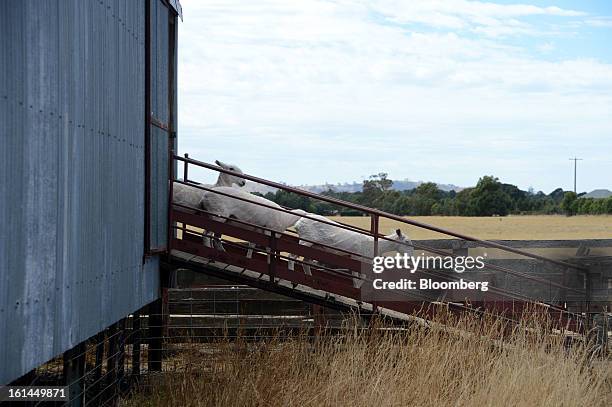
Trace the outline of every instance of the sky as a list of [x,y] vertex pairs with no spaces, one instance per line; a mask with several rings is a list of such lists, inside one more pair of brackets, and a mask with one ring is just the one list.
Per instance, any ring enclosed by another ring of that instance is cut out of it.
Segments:
[[[548,192],[558,187],[573,189],[573,156],[585,159],[578,163],[578,191],[589,191],[596,188],[612,188],[612,1],[505,1],[487,2],[456,0],[325,0],[235,1],[181,0],[185,20],[179,25],[178,70],[179,152],[210,163],[216,159],[238,165],[246,173],[294,185],[361,181],[372,173],[387,172],[390,178],[473,186],[482,175],[496,175],[501,181]],[[198,174],[204,183],[212,176]]]

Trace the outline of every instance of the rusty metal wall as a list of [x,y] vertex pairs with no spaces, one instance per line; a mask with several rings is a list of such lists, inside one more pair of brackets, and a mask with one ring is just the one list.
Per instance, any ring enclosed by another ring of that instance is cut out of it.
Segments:
[[[35,1],[0,1],[0,384],[8,382],[72,347],[159,296],[159,259],[153,256],[143,265],[144,197],[144,33],[145,1],[97,0]],[[160,163],[153,161],[153,172],[167,171],[168,161]],[[154,57],[164,60],[169,54],[161,52]]]

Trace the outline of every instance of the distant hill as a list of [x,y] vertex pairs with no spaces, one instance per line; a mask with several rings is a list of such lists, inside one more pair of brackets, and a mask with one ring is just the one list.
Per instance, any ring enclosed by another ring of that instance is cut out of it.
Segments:
[[[353,182],[351,183],[325,184],[313,185],[300,185],[296,187],[315,193],[321,193],[331,189],[336,192],[351,192],[349,193],[360,192],[362,189],[362,182]],[[409,190],[413,189],[423,183],[422,181],[396,180],[398,181],[393,181],[392,189],[400,191]],[[265,195],[268,192],[275,192],[276,188],[269,187],[264,185],[247,182],[245,189],[250,192],[257,192]],[[437,184],[438,188],[444,191],[449,191],[453,190],[458,192],[464,188],[451,184]]]
[[607,189],[596,189],[582,196],[584,198],[607,198],[612,196],[612,191],[611,191]]

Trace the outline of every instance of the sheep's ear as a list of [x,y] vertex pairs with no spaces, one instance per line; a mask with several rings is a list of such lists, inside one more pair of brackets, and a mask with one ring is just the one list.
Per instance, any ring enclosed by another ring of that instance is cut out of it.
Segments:
[[227,164],[218,160],[215,160],[215,163],[219,166],[225,169],[229,169],[230,165]]
[[396,229],[396,233],[398,237],[402,237],[402,233],[400,229]]

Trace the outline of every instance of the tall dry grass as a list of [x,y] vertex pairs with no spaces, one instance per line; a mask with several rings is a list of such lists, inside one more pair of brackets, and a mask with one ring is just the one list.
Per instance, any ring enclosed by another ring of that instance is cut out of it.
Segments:
[[608,406],[612,404],[612,376],[609,362],[592,361],[585,346],[564,347],[562,338],[552,334],[538,321],[531,321],[531,330],[517,329],[510,333],[504,330],[500,321],[493,319],[484,320],[465,316],[445,323],[453,327],[452,332],[440,325],[430,327],[415,325],[404,331],[389,329],[347,329],[343,335],[323,335],[314,342],[307,337],[277,338],[262,342],[222,341],[204,352],[194,346],[191,351],[183,354],[181,368],[163,375],[148,386],[147,390],[136,394],[123,403],[129,406],[554,406]]

